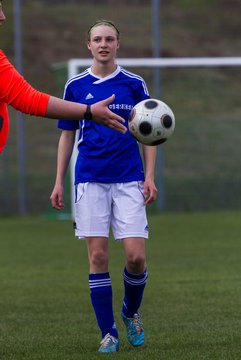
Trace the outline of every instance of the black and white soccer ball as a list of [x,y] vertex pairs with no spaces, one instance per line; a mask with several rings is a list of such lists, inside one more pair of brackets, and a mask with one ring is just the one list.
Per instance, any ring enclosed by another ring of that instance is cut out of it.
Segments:
[[147,99],[140,102],[134,106],[130,114],[128,122],[129,124],[129,129],[133,137],[140,143],[153,146],[161,144],[171,137],[174,131],[175,127],[175,117],[173,112],[169,106],[165,103],[157,99]]

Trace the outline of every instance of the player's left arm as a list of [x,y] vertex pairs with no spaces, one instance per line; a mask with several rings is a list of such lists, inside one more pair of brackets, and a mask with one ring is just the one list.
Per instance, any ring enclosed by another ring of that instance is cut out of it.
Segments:
[[145,203],[146,205],[156,200],[157,196],[157,189],[155,183],[155,171],[156,157],[157,151],[156,146],[154,146],[142,145],[143,151],[144,166],[145,176],[144,187]]
[[[142,143],[142,148],[144,163],[144,168],[145,176],[144,187],[145,205],[149,204],[157,199],[157,190],[154,179],[155,177],[155,173],[156,155],[157,153],[156,146],[152,146],[144,145]],[[150,97],[149,93],[145,82],[143,78],[140,79],[142,80],[137,82],[138,87],[135,92],[137,97],[137,103],[145,99],[151,98]]]

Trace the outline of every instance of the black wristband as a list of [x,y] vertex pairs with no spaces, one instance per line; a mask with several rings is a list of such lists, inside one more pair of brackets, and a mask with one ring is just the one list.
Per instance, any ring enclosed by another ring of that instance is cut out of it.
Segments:
[[84,115],[84,119],[89,120],[93,119],[92,118],[91,107],[91,105],[87,105],[85,114]]

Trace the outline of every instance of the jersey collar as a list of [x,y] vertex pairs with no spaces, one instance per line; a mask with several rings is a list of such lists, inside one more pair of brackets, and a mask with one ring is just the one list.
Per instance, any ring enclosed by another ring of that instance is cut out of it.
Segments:
[[94,84],[99,84],[113,78],[117,75],[118,75],[121,70],[120,66],[118,64],[117,67],[115,71],[107,76],[103,78],[99,77],[94,74],[93,73],[91,69],[91,67],[87,69],[89,73],[89,74],[98,79],[99,80],[94,81],[93,85]]

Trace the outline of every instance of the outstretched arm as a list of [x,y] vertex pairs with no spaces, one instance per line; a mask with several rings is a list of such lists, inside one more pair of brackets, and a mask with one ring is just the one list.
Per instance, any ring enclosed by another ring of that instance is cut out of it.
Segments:
[[[47,117],[54,118],[63,118],[75,120],[78,120],[84,117],[84,114],[86,110],[86,105],[76,103],[64,100],[51,96],[48,103],[46,114]],[[114,101],[115,95],[112,96],[104,100],[91,105],[91,111],[93,116],[93,120],[101,124],[123,133],[125,133],[127,130],[125,126],[120,123],[125,121],[125,120],[108,109],[108,104]]]
[[[45,117],[55,118],[63,118],[73,120],[78,120],[84,117],[84,114],[86,110],[86,105],[69,102],[41,92],[32,87],[19,73],[9,61],[0,49],[0,100],[20,111],[28,114]],[[112,96],[91,106],[93,116],[93,120],[104,125],[123,133],[127,131],[126,127],[120,123],[125,121],[124,119],[110,111],[107,106],[114,100],[114,94]]]

